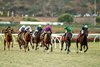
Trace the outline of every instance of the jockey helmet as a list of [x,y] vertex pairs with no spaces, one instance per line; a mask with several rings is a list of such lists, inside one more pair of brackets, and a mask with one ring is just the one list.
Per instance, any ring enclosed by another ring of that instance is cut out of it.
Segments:
[[88,26],[86,25],[84,25],[84,28],[88,28]]
[[22,28],[25,28],[25,25],[23,25]]
[[43,26],[39,25],[37,26],[41,27]]

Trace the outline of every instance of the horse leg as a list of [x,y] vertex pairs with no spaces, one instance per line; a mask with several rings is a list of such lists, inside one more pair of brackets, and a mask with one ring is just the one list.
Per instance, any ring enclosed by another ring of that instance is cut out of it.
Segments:
[[4,39],[4,50],[6,50],[6,41]]
[[36,49],[34,50],[37,50],[38,44],[36,41]]
[[46,46],[45,50],[48,50],[49,49],[47,45],[45,43],[45,48]]
[[10,49],[10,42],[7,42],[8,48],[9,51]]
[[12,42],[12,49],[13,47],[13,40]]
[[33,43],[32,38],[31,36],[30,46],[31,44],[32,49],[34,49],[34,45],[32,45],[32,41]]
[[86,51],[85,49],[84,53],[87,52],[88,48],[88,44],[84,45],[86,46]]
[[53,50],[52,44],[51,43],[50,48],[51,46],[51,53]]
[[66,43],[65,50],[66,52],[68,44],[68,43]]
[[78,38],[76,41],[77,52],[78,54]]
[[32,41],[30,41],[30,44],[32,48],[33,50],[34,48],[33,44],[32,46]]
[[22,49],[21,46],[22,42],[19,40],[18,39],[19,48]]
[[68,55],[70,51],[70,41],[68,41],[68,45],[67,48],[68,46],[67,53]]
[[28,50],[29,51],[30,51],[29,46],[29,42],[27,42],[26,50],[27,48]]
[[62,52],[63,48],[64,41],[61,41],[61,50]]
[[26,41],[24,47],[26,53],[26,51],[28,45]]
[[80,47],[80,51],[82,51],[82,48],[83,44],[81,44]]

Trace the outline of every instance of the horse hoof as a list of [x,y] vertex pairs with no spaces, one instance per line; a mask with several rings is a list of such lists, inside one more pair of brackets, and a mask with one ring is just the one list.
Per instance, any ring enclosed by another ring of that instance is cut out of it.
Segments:
[[4,51],[6,50],[5,48]]
[[21,47],[20,50],[22,49]]
[[82,49],[79,50],[82,51]]
[[32,49],[34,49],[34,46],[32,46]]
[[76,53],[78,54],[80,52],[77,51]]
[[69,52],[66,53],[69,54]]
[[83,52],[86,53],[86,51]]
[[27,50],[30,51],[30,49]]
[[65,51],[67,50],[66,48]]
[[13,46],[12,47],[13,49]]

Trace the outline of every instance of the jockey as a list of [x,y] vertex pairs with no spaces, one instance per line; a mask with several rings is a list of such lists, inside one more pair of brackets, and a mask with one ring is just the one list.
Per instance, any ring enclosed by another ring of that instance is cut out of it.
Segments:
[[31,33],[32,31],[31,27],[30,26],[26,26],[28,27],[25,27],[25,32]]
[[39,25],[36,27],[36,31],[42,32],[42,27],[43,26]]
[[40,25],[37,26],[35,32],[33,32],[33,35],[31,36],[35,37],[35,33],[36,32],[39,32],[41,35],[43,28],[42,30],[42,26]]
[[65,36],[66,34],[67,33],[71,33],[72,35],[72,30],[70,26],[66,26],[68,27],[64,27],[65,31]]
[[19,36],[19,35],[25,32],[25,25],[24,25],[20,27],[19,29],[18,38]]
[[82,36],[83,35],[85,30],[88,30],[88,26],[86,25],[84,25],[81,30],[78,36],[79,39],[81,35]]
[[52,33],[51,25],[50,24],[46,24],[48,25],[43,29],[44,33],[43,31],[44,34],[48,32],[50,32],[51,35]]

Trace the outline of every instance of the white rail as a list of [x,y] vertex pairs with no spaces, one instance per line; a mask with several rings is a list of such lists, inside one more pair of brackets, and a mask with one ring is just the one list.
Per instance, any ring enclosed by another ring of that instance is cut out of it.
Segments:
[[[55,49],[57,44],[56,41],[57,39],[59,43],[60,44],[61,44],[61,36],[65,33],[60,33],[62,34],[52,34],[52,38],[51,42],[53,43],[54,40]],[[97,38],[99,38],[99,43],[100,41],[100,34],[90,34],[89,33],[88,38],[92,38],[90,37],[94,38],[93,42],[95,43]],[[3,42],[4,36],[4,34],[0,34],[0,42]],[[14,42],[15,44],[16,42],[17,34],[13,34],[14,38],[13,36]],[[78,34],[74,33],[73,36],[75,38],[76,38]],[[59,38],[58,39],[58,37],[59,37]],[[60,46],[60,45],[59,45],[59,46]]]

